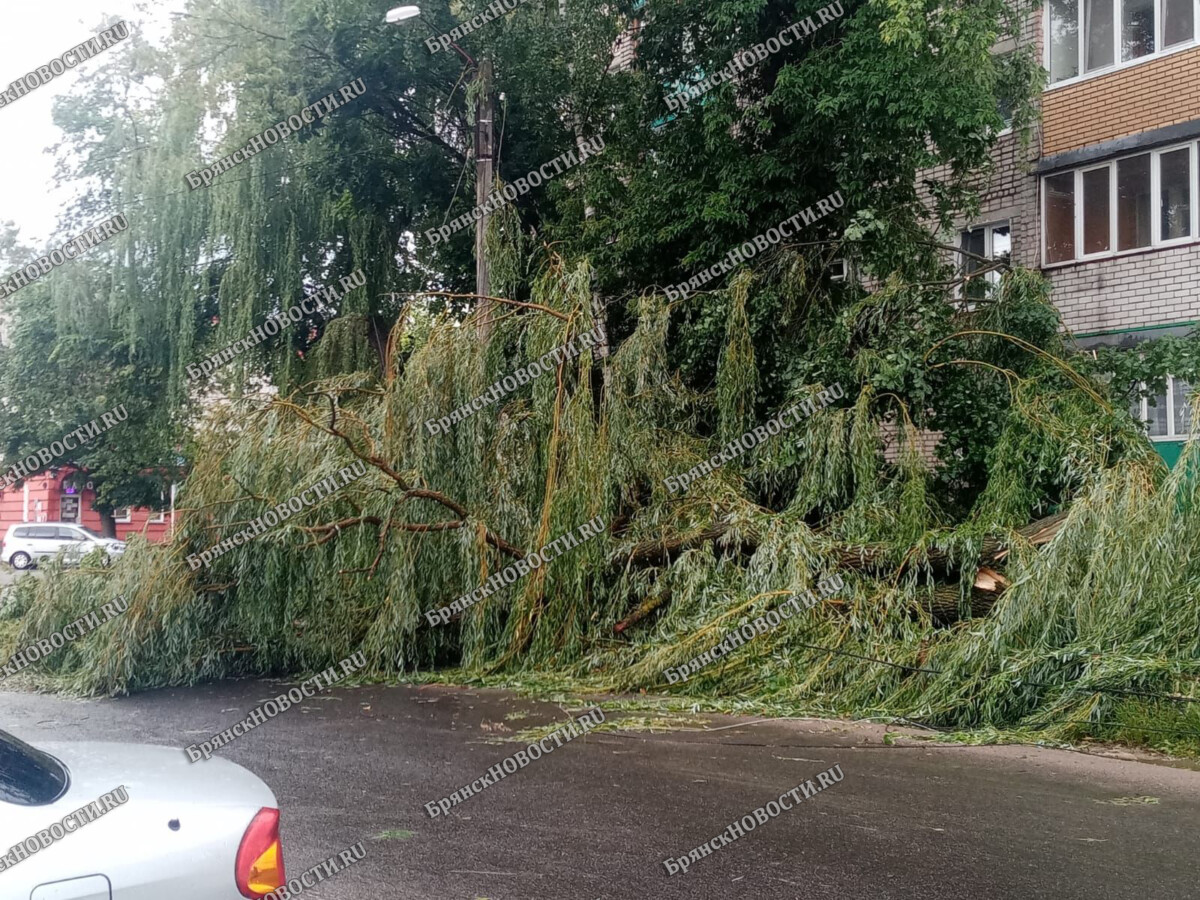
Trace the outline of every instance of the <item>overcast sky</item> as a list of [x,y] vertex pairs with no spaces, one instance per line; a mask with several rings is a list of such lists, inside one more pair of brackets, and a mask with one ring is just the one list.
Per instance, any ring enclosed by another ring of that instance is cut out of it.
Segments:
[[[51,111],[53,98],[69,90],[79,72],[90,72],[105,64],[105,55],[115,51],[115,46],[0,109],[0,221],[12,220],[20,227],[22,240],[36,248],[42,248],[52,231],[58,215],[71,198],[71,194],[53,191],[53,158],[44,150],[61,139],[61,132],[52,124]],[[129,23],[146,22],[144,36],[157,42],[170,26],[170,12],[184,7],[185,0],[154,0],[147,10],[141,0],[43,0],[32,3],[5,3],[3,24],[0,28],[0,90],[96,34],[108,16],[128,19]]]

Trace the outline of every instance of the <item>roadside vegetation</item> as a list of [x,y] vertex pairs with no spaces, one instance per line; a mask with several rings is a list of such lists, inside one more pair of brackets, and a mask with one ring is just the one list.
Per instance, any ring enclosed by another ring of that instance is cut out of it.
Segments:
[[[61,116],[80,138],[79,168],[112,188],[96,205],[139,201],[126,248],[100,267],[106,320],[120,325],[130,364],[155,363],[145,459],[187,455],[176,536],[167,545],[134,544],[113,568],[54,572],[18,585],[8,633],[15,642],[48,633],[118,593],[130,598],[129,612],[38,667],[44,685],[104,695],[223,677],[317,671],[362,649],[376,678],[414,678],[452,666],[456,677],[593,690],[667,692],[698,708],[737,703],[795,713],[893,718],[982,735],[1004,728],[1050,740],[1119,740],[1184,751],[1200,749],[1200,627],[1196,447],[1169,472],[1127,410],[1134,395],[1160,387],[1167,372],[1197,380],[1196,342],[1173,337],[1133,354],[1077,352],[1039,274],[995,264],[996,283],[978,295],[936,230],[977,206],[1004,94],[1022,131],[1039,78],[1029,53],[994,58],[990,48],[1027,10],[988,0],[961,9],[933,3],[859,2],[800,49],[773,57],[661,129],[663,74],[719,68],[738,47],[773,36],[802,10],[787,2],[679,2],[648,17],[634,71],[608,71],[608,50],[633,11],[602,4],[536,4],[490,26],[486,40],[506,102],[500,187],[598,132],[608,148],[576,171],[490,219],[491,300],[476,299],[469,236],[427,250],[417,235],[466,209],[456,180],[468,159],[470,106],[460,59],[426,54],[418,33],[383,31],[374,3],[339,2],[336,22],[317,0],[199,0],[166,54],[137,42]],[[180,193],[183,173],[222,155],[198,124],[206,113],[220,120],[230,148],[348,78],[369,84],[358,109],[247,163],[203,191]],[[247,335],[263,316],[360,267],[368,278],[330,317],[293,327],[197,385],[185,365]],[[695,296],[668,302],[664,291],[837,188],[845,206]],[[607,530],[442,625],[425,618],[527,553],[599,516]],[[673,686],[663,676],[743,625],[836,573],[844,589]],[[184,562],[302,490],[360,460],[369,474],[195,571]],[[492,383],[599,326],[603,342],[437,435],[424,425],[480,396]],[[665,484],[780,412],[837,385],[846,396],[673,494]],[[57,341],[75,335],[87,304],[67,271],[48,288]],[[15,396],[32,346],[16,342],[0,360],[4,396]],[[139,105],[113,87],[151,69],[167,87]],[[833,281],[830,264],[845,258],[857,277]],[[277,5],[295,29],[275,35]],[[214,28],[231,48],[213,59]]]

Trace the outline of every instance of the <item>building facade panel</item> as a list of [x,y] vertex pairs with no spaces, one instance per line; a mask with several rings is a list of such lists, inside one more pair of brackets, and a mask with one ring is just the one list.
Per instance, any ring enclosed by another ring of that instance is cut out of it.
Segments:
[[1150,325],[1182,324],[1200,320],[1200,243],[1152,251],[1141,254],[1080,263],[1048,270],[1047,274],[1054,286],[1052,298],[1062,315],[1065,326],[1073,332],[1086,334],[1140,328]]
[[1194,47],[1091,78],[1045,91],[1042,99],[1043,137],[1042,155],[1048,155],[1084,148],[1090,145],[1200,118],[1200,47]]

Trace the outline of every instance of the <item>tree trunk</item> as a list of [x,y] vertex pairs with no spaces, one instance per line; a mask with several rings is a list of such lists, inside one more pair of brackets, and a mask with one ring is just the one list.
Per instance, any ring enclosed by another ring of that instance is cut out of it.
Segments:
[[[606,398],[611,388],[610,349],[606,319],[607,301],[598,291],[593,290],[592,297],[592,310],[598,333],[599,338],[596,345],[594,356],[601,369],[602,376],[601,385],[601,399]],[[597,278],[593,272],[593,281]]]
[[109,507],[99,508],[96,509],[100,516],[101,524],[101,532],[104,537],[109,538],[116,539],[116,525],[113,508]]
[[682,552],[718,539],[728,531],[728,525],[720,524],[712,528],[687,536],[674,535],[657,540],[643,541],[634,546],[627,556],[614,562],[617,569],[628,565],[639,566],[667,565]]
[[[930,613],[936,625],[943,626],[956,622],[961,618],[959,609],[960,587],[956,584],[942,584],[936,586],[919,601],[920,605]],[[970,594],[971,618],[978,618],[986,616],[1000,596],[1000,592],[990,592],[972,586]]]
[[366,339],[378,358],[379,364],[378,372],[382,380],[386,382],[388,375],[387,343],[392,329],[395,324],[377,315],[367,317],[366,326],[367,330]]

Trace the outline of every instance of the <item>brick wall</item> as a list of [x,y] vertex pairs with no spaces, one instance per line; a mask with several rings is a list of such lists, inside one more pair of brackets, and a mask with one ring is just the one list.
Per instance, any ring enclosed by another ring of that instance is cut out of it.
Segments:
[[[1040,266],[1040,237],[1038,218],[1038,182],[1031,169],[1040,155],[1041,123],[1034,123],[1028,143],[1023,142],[1020,135],[1013,133],[999,137],[992,155],[992,168],[987,172],[980,174],[974,184],[980,196],[981,212],[968,220],[964,215],[954,221],[954,234],[942,236],[950,243],[958,244],[959,232],[969,226],[988,224],[1007,219],[1011,221],[1014,263],[1032,267]],[[1036,54],[1041,52],[1041,14],[1039,10],[1030,14],[1026,19],[1019,39],[1008,39],[997,45],[994,52],[1002,53],[1018,47],[1033,47]],[[943,166],[921,172],[920,179],[941,180],[948,174]],[[920,192],[923,200],[928,204],[928,192],[922,185]]]
[[1071,85],[1046,91],[1042,100],[1044,141],[1041,153],[1049,155],[1200,118],[1200,47],[1194,47]]
[[1085,333],[1200,320],[1200,244],[1189,244],[1135,255],[1076,264],[1045,271],[1054,286],[1052,299],[1061,312],[1065,323],[1072,331]]
[[[1052,88],[1043,94],[1042,155],[1051,155],[1200,118],[1200,48],[1191,48],[1062,88]],[[1078,263],[1044,270],[1054,286],[1051,298],[1061,312],[1066,326],[1076,333],[1086,333],[1200,321],[1200,245],[1191,244],[1116,258]],[[1040,258],[1040,228],[1032,234],[1034,255],[1023,261],[1035,266]]]
[[[1023,153],[1018,135],[1001,137],[993,153],[993,170],[981,179],[981,213],[970,221],[957,220],[955,229],[1007,219],[1012,222],[1013,258],[1018,265],[1041,267],[1040,184],[1031,167],[1037,158],[1200,118],[1200,48],[1192,48],[1069,86],[1046,91],[1042,97],[1042,120]],[[1070,331],[1085,333],[1200,321],[1200,243],[1117,258],[1076,264],[1044,270],[1054,287],[1051,297]],[[1042,11],[1030,15],[1020,42],[1041,49]],[[925,176],[937,178],[940,173],[935,170]]]
[[[980,194],[980,213],[968,219],[965,215],[957,217],[954,223],[954,233],[941,236],[945,242],[958,246],[959,232],[969,226],[993,223],[1006,219],[1011,221],[1014,263],[1034,267],[1040,265],[1038,218],[1038,184],[1031,167],[1036,160],[1036,133],[1033,142],[1023,148],[1019,134],[1011,133],[999,138],[992,156],[991,171],[978,174],[972,185]],[[923,183],[928,180],[937,181],[946,177],[946,168],[941,166],[921,172],[919,193],[923,202],[931,206],[928,188]]]
[[[880,436],[883,447],[883,454],[886,462],[895,464],[900,461],[904,447],[904,436],[899,426],[893,420],[880,423]],[[922,430],[918,429],[915,438],[916,449],[919,455],[931,469],[941,465],[936,456],[937,448],[943,437],[943,432]]]

